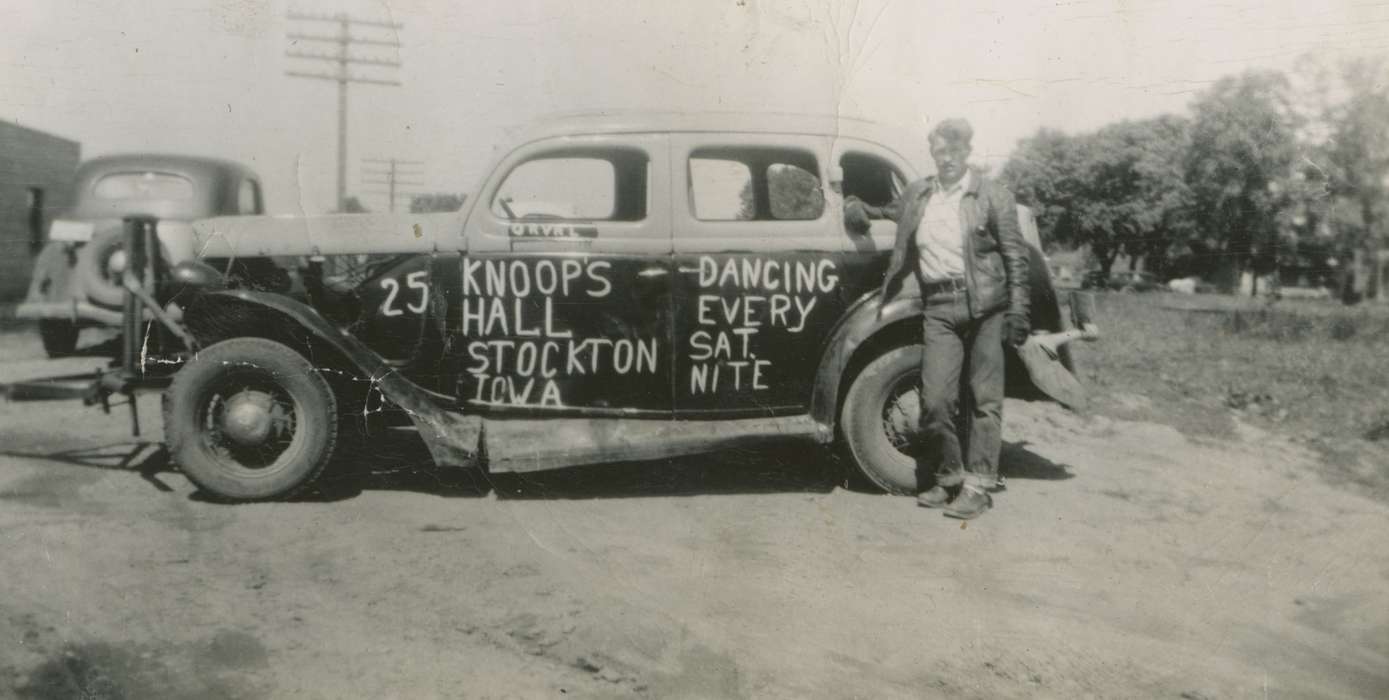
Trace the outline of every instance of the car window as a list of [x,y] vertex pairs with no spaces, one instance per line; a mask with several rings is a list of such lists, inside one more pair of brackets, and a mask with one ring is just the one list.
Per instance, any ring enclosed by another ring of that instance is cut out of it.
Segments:
[[491,210],[497,217],[509,220],[543,221],[548,220],[600,220],[637,221],[646,217],[647,160],[643,152],[615,152],[606,154],[544,156],[529,160],[515,167],[506,177],[493,200]]
[[710,158],[691,158],[689,162],[692,206],[696,219],[708,221],[750,220],[756,217],[752,200],[752,172],[748,165],[740,161]]
[[182,199],[192,199],[194,192],[193,183],[185,177],[171,173],[155,172],[123,172],[109,174],[100,178],[94,185],[93,192],[97,198],[114,200],[127,199],[171,200]]
[[796,165],[777,163],[768,166],[766,176],[769,188],[769,208],[772,218],[780,220],[813,220],[819,218],[824,208],[824,196],[817,176]]
[[237,212],[242,215],[259,214],[262,210],[260,189],[258,183],[253,180],[247,179],[242,181],[238,193],[238,201]]
[[841,157],[840,166],[843,171],[843,192],[846,197],[854,196],[872,206],[881,207],[895,200],[905,188],[905,179],[888,161],[873,155],[856,152],[847,152]]
[[691,210],[696,219],[704,221],[800,220],[817,220],[824,211],[824,198],[815,157],[807,152],[779,149],[711,149],[699,149],[691,155],[688,165]]

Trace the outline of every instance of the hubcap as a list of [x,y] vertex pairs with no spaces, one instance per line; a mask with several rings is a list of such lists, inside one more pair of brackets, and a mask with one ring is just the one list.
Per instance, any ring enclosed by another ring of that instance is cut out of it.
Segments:
[[908,380],[899,383],[885,401],[883,409],[882,424],[885,435],[894,447],[905,453],[909,453],[918,440],[921,428],[921,401],[918,387],[912,381]]
[[234,395],[227,400],[220,427],[223,434],[238,445],[249,447],[261,445],[269,438],[276,422],[275,412],[278,407],[272,396],[265,392],[253,390],[245,390]]

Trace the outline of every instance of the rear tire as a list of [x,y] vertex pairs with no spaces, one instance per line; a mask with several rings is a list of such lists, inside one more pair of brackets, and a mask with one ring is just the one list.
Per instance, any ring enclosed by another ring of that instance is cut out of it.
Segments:
[[190,480],[218,498],[230,501],[256,501],[287,498],[305,489],[321,475],[331,458],[338,438],[337,402],[327,381],[306,358],[283,344],[260,338],[236,338],[215,344],[201,352],[175,374],[164,404],[165,435],[170,455]]
[[97,304],[107,307],[118,307],[123,303],[125,290],[121,284],[121,273],[126,263],[114,264],[113,257],[125,255],[123,231],[118,229],[101,233],[84,245],[78,251],[74,271],[80,278],[81,287],[88,299]]
[[889,350],[872,361],[856,376],[846,395],[841,412],[840,427],[846,452],[862,476],[877,489],[893,494],[913,496],[919,489],[917,460],[911,455],[919,442],[920,410],[920,374],[922,345],[914,344]]
[[78,325],[70,321],[51,319],[41,319],[38,325],[41,342],[46,353],[51,358],[57,358],[69,356],[75,351],[80,331]]

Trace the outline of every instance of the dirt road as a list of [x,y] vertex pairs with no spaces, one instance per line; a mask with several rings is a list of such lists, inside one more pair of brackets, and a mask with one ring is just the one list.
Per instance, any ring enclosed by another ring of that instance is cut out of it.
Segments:
[[[833,471],[804,452],[719,455],[670,463],[609,466],[492,483],[465,473],[385,470],[303,502],[240,506],[205,503],[158,452],[157,399],[146,405],[147,444],[130,440],[125,416],[63,404],[0,404],[0,694],[31,698],[86,697],[867,697],[1385,697],[1389,683],[1389,506],[1322,484],[1310,456],[1277,436],[1246,429],[1238,444],[1201,444],[1157,425],[1077,418],[1049,404],[1008,403],[1004,469],[1009,485],[993,512],[965,526],[903,500],[835,488]],[[0,382],[48,370],[28,335],[5,335]],[[68,360],[67,366],[89,370],[92,360]]]

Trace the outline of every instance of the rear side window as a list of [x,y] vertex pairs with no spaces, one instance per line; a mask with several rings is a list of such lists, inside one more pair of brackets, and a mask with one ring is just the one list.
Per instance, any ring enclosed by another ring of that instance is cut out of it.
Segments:
[[256,181],[247,179],[241,182],[238,192],[238,200],[237,213],[243,215],[260,214],[263,210],[259,185]]
[[194,192],[193,182],[185,177],[171,173],[155,172],[125,172],[106,175],[98,180],[93,189],[95,196],[102,199],[116,200],[131,199],[156,200],[173,200],[192,199]]
[[646,217],[648,161],[644,153],[632,150],[594,153],[564,153],[540,157],[521,163],[508,174],[492,203],[492,213],[502,219],[518,221],[573,220],[639,221]]
[[820,181],[818,164],[813,154],[789,149],[732,149],[711,148],[694,151],[689,161],[690,205],[695,218],[704,221],[803,220],[817,220],[824,211],[824,196]]

